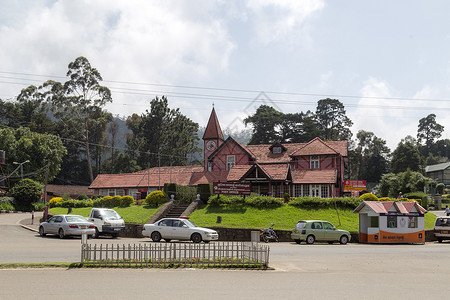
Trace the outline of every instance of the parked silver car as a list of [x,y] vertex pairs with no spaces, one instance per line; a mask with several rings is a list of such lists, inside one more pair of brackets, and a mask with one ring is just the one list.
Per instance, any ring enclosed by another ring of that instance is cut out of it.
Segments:
[[95,233],[95,228],[94,224],[84,217],[79,215],[55,215],[45,222],[42,222],[39,227],[39,235],[44,236],[47,234],[53,234],[57,235],[61,238],[72,235],[79,236],[85,233],[89,236],[93,236]]

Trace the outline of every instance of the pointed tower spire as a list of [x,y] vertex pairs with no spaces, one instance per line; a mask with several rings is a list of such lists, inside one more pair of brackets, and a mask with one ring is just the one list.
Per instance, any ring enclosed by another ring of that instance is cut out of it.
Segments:
[[203,140],[212,139],[218,139],[223,141],[224,139],[223,135],[214,107],[213,107],[207,126],[205,132],[203,136]]
[[212,161],[208,161],[208,157],[221,146],[224,141],[223,135],[214,107],[213,107],[205,132],[203,136],[204,144],[204,161],[205,171],[213,171],[213,166]]

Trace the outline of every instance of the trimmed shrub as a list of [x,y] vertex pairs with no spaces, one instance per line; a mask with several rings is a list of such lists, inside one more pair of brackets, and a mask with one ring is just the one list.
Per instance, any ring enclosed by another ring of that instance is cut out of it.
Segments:
[[283,201],[279,198],[276,198],[268,196],[259,196],[257,197],[247,197],[245,200],[245,204],[249,206],[260,208],[270,208],[279,207],[284,205]]
[[211,184],[199,184],[197,187],[197,194],[201,195],[200,196],[200,199],[205,203],[207,203],[212,194],[213,190],[213,185]]
[[428,195],[422,192],[411,192],[413,193],[408,193],[403,196],[403,198],[414,200],[420,204],[420,205],[426,209],[428,209]]
[[168,201],[168,197],[167,194],[162,191],[154,191],[148,195],[145,200],[146,205],[151,207],[155,207]]
[[15,209],[13,205],[8,203],[2,202],[4,203],[0,203],[0,210],[14,211]]
[[88,196],[84,194],[81,194],[77,196],[76,200],[89,200],[89,197]]
[[173,183],[165,183],[163,189],[163,190],[168,196],[169,200],[171,197],[171,195],[175,195],[173,196],[176,197],[177,191],[177,184]]
[[436,188],[437,194],[441,194],[440,195],[444,194],[444,190],[445,186],[444,183],[438,183],[436,186]]
[[33,210],[36,211],[43,211],[46,205],[43,203],[35,202],[37,203],[32,203]]
[[126,195],[122,197],[120,201],[120,207],[128,207],[135,202],[132,196],[128,195]]
[[16,209],[21,210],[32,210],[32,203],[39,201],[43,192],[42,188],[44,187],[41,184],[29,178],[18,181],[10,191],[9,194],[11,196],[15,199],[14,205]]
[[308,197],[298,197],[291,200],[289,204],[296,207],[310,209],[314,209],[332,207],[348,208],[353,209],[357,207],[362,201],[360,198],[353,197],[335,198],[330,198]]
[[379,201],[378,197],[375,195],[371,193],[364,193],[366,194],[362,194],[359,198],[360,199],[363,201]]
[[57,207],[61,207],[61,203],[63,202],[63,198],[61,197],[54,197],[50,199],[48,203],[50,208]]
[[208,205],[212,206],[229,205],[235,205],[244,204],[244,199],[242,196],[232,195],[234,196],[220,195],[212,195],[208,200]]

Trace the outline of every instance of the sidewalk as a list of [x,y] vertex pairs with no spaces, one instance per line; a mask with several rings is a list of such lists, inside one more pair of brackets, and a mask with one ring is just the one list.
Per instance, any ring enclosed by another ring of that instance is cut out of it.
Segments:
[[35,212],[34,215],[34,220],[30,217],[31,218],[26,218],[19,221],[19,225],[26,229],[33,231],[38,232],[39,228],[40,222],[39,220],[43,217],[43,213],[41,212]]

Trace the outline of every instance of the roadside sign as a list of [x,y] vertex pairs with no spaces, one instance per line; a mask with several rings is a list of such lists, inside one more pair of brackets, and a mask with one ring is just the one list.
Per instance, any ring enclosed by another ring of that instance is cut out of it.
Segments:
[[366,190],[366,181],[364,180],[344,180],[344,190],[347,191],[357,190],[356,191]]
[[250,195],[251,191],[251,186],[250,184],[240,183],[228,183],[214,182],[213,185],[213,193],[216,194],[221,194],[242,195]]

